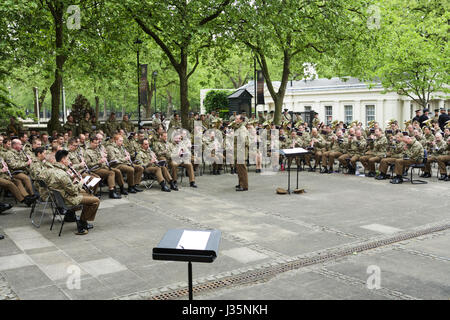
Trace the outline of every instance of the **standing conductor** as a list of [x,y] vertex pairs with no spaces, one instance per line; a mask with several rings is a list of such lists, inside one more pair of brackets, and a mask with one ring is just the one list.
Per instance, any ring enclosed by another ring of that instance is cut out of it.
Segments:
[[248,132],[243,119],[243,115],[238,115],[235,119],[234,147],[234,155],[235,157],[237,174],[238,174],[239,183],[236,187],[236,191],[248,191],[248,179],[246,163],[247,153],[247,148],[248,142],[247,138],[248,136]]

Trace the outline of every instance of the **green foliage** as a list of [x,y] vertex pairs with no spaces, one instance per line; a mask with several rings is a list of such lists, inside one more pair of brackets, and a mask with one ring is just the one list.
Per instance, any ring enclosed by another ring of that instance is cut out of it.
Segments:
[[74,118],[74,122],[78,123],[84,118],[86,113],[89,112],[91,116],[95,114],[93,109],[90,104],[90,103],[87,98],[80,94],[76,97],[74,104],[73,102],[72,106],[72,110],[71,114]]
[[8,93],[6,89],[2,87],[0,87],[0,111],[1,109],[0,116],[0,128],[5,128],[9,122],[9,119],[11,116],[24,118],[25,117],[25,113],[12,101],[7,97],[7,93]]
[[207,93],[204,101],[204,105],[207,113],[208,112],[215,111],[219,109],[224,109],[228,107],[229,106],[229,102],[227,97],[233,92],[231,91],[216,90],[212,90],[208,92]]

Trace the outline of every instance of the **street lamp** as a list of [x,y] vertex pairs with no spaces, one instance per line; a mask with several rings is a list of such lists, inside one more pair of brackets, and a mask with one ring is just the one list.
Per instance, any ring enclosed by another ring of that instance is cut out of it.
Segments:
[[155,112],[157,112],[157,107],[156,100],[157,96],[156,92],[157,94],[156,87],[156,83],[157,71],[154,71],[152,74],[153,81],[154,81],[155,97]]
[[138,125],[139,131],[141,128],[141,114],[140,91],[140,72],[139,53],[140,45],[144,42],[138,38],[135,39],[134,44],[136,45],[137,53],[137,76],[138,86],[137,84],[138,90]]

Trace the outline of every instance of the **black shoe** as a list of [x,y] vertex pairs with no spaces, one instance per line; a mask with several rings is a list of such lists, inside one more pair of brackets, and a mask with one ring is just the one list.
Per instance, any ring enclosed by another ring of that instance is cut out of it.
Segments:
[[192,182],[190,182],[190,187],[197,188],[197,186],[194,181]]
[[160,183],[161,187],[161,191],[167,192],[171,192],[170,188],[166,185],[165,181],[163,181]]
[[375,179],[380,180],[385,180],[387,178],[385,174],[384,173],[380,173],[379,175],[375,177]]
[[23,203],[24,203],[29,207],[36,201],[36,200],[37,199],[32,196],[26,196],[22,202]]
[[114,199],[121,199],[121,196],[114,191],[116,190],[110,190],[109,193],[109,198]]
[[3,240],[4,238],[4,236],[0,234],[0,240]]
[[84,235],[88,234],[88,228],[87,230],[88,224],[86,221],[77,220],[77,230],[76,234],[79,235]]
[[172,181],[168,184],[170,184],[170,189],[176,191],[178,191],[179,190],[177,185],[176,182]]
[[403,174],[404,177],[407,177],[408,175],[408,173],[409,169],[407,169]]
[[431,178],[431,174],[429,173],[423,173],[425,174],[421,175],[421,177],[426,178]]
[[308,171],[311,172],[315,172],[315,168],[309,167]]
[[137,192],[143,192],[143,190],[142,190],[137,186],[139,185],[135,185],[134,187],[133,185],[133,189]]
[[371,177],[372,178],[376,176],[376,173],[374,172],[369,172],[367,176],[367,177]]
[[95,228],[94,227],[92,224],[88,223],[87,222],[85,226],[87,231],[88,230]]
[[135,187],[129,187],[128,189],[128,193],[131,193],[134,194],[138,192],[133,188]]
[[325,174],[323,173],[328,173],[328,169],[327,168],[323,168],[320,172],[320,173]]
[[441,176],[437,179],[439,180],[441,180],[448,181],[446,180],[447,176],[446,174],[441,174]]
[[123,186],[120,186],[120,193],[123,195],[128,195],[128,193]]
[[10,209],[11,207],[12,209],[12,205],[11,204],[1,203],[0,204],[0,213]]
[[390,182],[393,184],[399,184],[403,183],[403,180],[401,176],[397,176]]
[[235,189],[237,190],[235,191],[248,191],[248,188],[244,188],[240,187]]

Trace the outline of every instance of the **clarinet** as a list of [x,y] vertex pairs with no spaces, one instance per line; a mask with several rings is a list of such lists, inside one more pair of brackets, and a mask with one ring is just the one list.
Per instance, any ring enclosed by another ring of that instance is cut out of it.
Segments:
[[9,176],[11,179],[13,178],[11,173],[6,163],[3,158],[0,158],[1,160],[1,164],[2,162],[3,167],[7,169],[6,171]]
[[[72,171],[75,176],[75,180],[79,182],[80,182],[83,178],[80,173],[77,172],[73,167],[69,165],[69,169]],[[85,189],[88,193],[93,193],[93,192],[84,182],[82,188]]]
[[91,173],[90,169],[89,168],[84,160],[85,160],[83,156],[82,155],[80,150],[77,151],[77,155],[78,157],[80,162],[84,162],[85,171],[89,173]]
[[121,146],[122,150],[129,159],[128,161],[129,161],[130,166],[134,167],[133,166],[133,162],[131,160],[130,154],[128,152],[124,147],[123,145]]
[[[110,171],[111,169],[111,167],[109,161],[107,159],[106,151],[102,145],[99,147],[101,147],[100,150],[101,155],[104,156],[105,160],[106,160],[105,162],[107,166],[109,169]],[[102,151],[103,149],[103,153]]]

